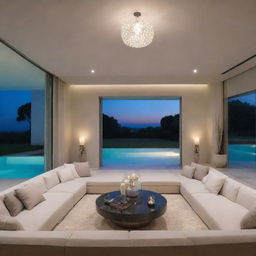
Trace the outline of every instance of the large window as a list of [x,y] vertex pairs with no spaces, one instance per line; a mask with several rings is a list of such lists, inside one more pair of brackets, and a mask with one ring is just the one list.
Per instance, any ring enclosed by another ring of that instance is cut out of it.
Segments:
[[45,138],[45,101],[46,73],[26,60],[4,44],[0,43],[0,122],[0,178],[30,178],[43,172],[45,167],[45,156],[44,152]]
[[130,99],[122,98],[102,98],[102,163],[103,167],[132,168],[167,168],[180,166],[180,142],[179,138],[180,130],[180,99],[164,98],[149,99],[145,98]]
[[256,170],[256,91],[249,93],[235,96],[228,99],[228,153],[229,167],[240,168],[245,168],[252,169]]

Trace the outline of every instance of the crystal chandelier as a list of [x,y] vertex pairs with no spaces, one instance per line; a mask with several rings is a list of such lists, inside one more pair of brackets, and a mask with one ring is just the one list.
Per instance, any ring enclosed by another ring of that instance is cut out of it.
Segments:
[[126,23],[122,25],[121,32],[121,36],[123,41],[127,46],[135,48],[140,48],[148,46],[153,40],[154,34],[153,26],[152,25],[145,22],[140,18],[141,14],[140,12],[135,12],[134,15],[135,16],[134,20]]

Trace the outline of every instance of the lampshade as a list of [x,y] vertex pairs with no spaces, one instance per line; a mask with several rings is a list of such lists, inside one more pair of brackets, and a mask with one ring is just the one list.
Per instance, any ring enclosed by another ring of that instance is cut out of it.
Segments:
[[135,48],[140,48],[148,46],[153,40],[154,34],[154,30],[152,25],[146,22],[141,19],[141,13],[139,12],[135,12],[132,20],[123,24],[121,30],[121,36],[123,41],[127,46]]
[[80,137],[79,139],[79,143],[80,145],[84,145],[85,143],[85,138],[84,137]]

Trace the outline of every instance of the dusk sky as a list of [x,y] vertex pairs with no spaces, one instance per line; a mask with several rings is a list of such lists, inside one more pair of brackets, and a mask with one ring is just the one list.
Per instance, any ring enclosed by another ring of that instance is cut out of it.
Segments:
[[114,100],[104,99],[102,105],[102,112],[107,115],[113,117],[118,120],[119,123],[126,126],[140,128],[150,126],[148,125],[155,126],[159,126],[161,118],[168,115],[174,115],[179,113],[179,100]]
[[25,90],[0,90],[0,131],[24,131],[28,130],[29,126],[28,126],[27,122],[17,122],[16,120],[18,107],[28,102],[31,102],[31,91]]
[[229,100],[231,101],[239,99],[240,101],[249,103],[250,104],[256,106],[256,93],[251,93],[249,94],[240,96],[232,98]]

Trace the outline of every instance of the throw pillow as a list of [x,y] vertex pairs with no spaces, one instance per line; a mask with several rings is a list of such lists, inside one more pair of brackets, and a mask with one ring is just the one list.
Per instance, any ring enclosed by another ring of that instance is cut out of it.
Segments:
[[56,172],[51,172],[47,174],[44,177],[45,182],[48,189],[50,189],[60,183],[59,177],[58,176]]
[[222,187],[224,183],[226,178],[224,176],[216,174],[217,173],[210,172],[205,183],[205,186],[210,193],[218,194]]
[[241,229],[255,229],[256,227],[256,207],[246,213],[245,215],[242,219],[240,225]]
[[14,191],[8,192],[10,193],[5,194],[4,199],[4,203],[9,212],[11,216],[15,216],[19,214],[24,208],[24,206],[21,201],[17,198]]
[[16,194],[16,195],[21,201],[24,205],[26,209],[30,210],[31,209],[38,204],[45,200],[45,199],[40,190],[37,189],[37,184],[35,183],[28,183],[22,187],[15,190]]
[[77,172],[80,177],[87,177],[91,176],[91,174],[89,164],[88,162],[75,162],[74,165]]
[[44,178],[41,176],[35,178],[34,179],[29,181],[28,183],[32,182],[36,184],[37,184],[37,188],[42,194],[46,193],[48,189],[47,188]]
[[195,171],[195,167],[190,167],[192,166],[185,165],[181,171],[181,175],[186,177],[192,179]]
[[0,198],[0,216],[3,215],[5,215],[10,216],[9,212],[4,203],[2,198]]
[[241,186],[238,192],[237,198],[236,199],[236,203],[240,204],[241,205],[249,210],[250,210],[256,207],[256,194],[255,190],[248,187],[242,186]]
[[203,178],[207,175],[209,171],[209,167],[207,166],[202,165],[194,163],[193,161],[191,164],[191,166],[196,168],[194,174],[194,178],[200,181],[202,181]]
[[225,181],[225,182],[222,188],[221,193],[223,196],[234,202],[235,202],[238,194],[238,192],[240,188],[240,187],[239,183],[234,181],[231,179],[227,178]]
[[4,215],[0,215],[0,230],[6,230],[11,231],[24,230],[24,229],[20,222],[16,219],[10,216]]
[[74,178],[79,178],[79,176],[75,168],[74,164],[66,164],[65,162],[64,166],[67,167],[69,167],[71,170],[73,174]]
[[62,169],[58,170],[58,173],[60,180],[62,183],[65,182],[75,179],[74,178],[72,171],[69,167],[65,166],[67,167],[61,168]]

